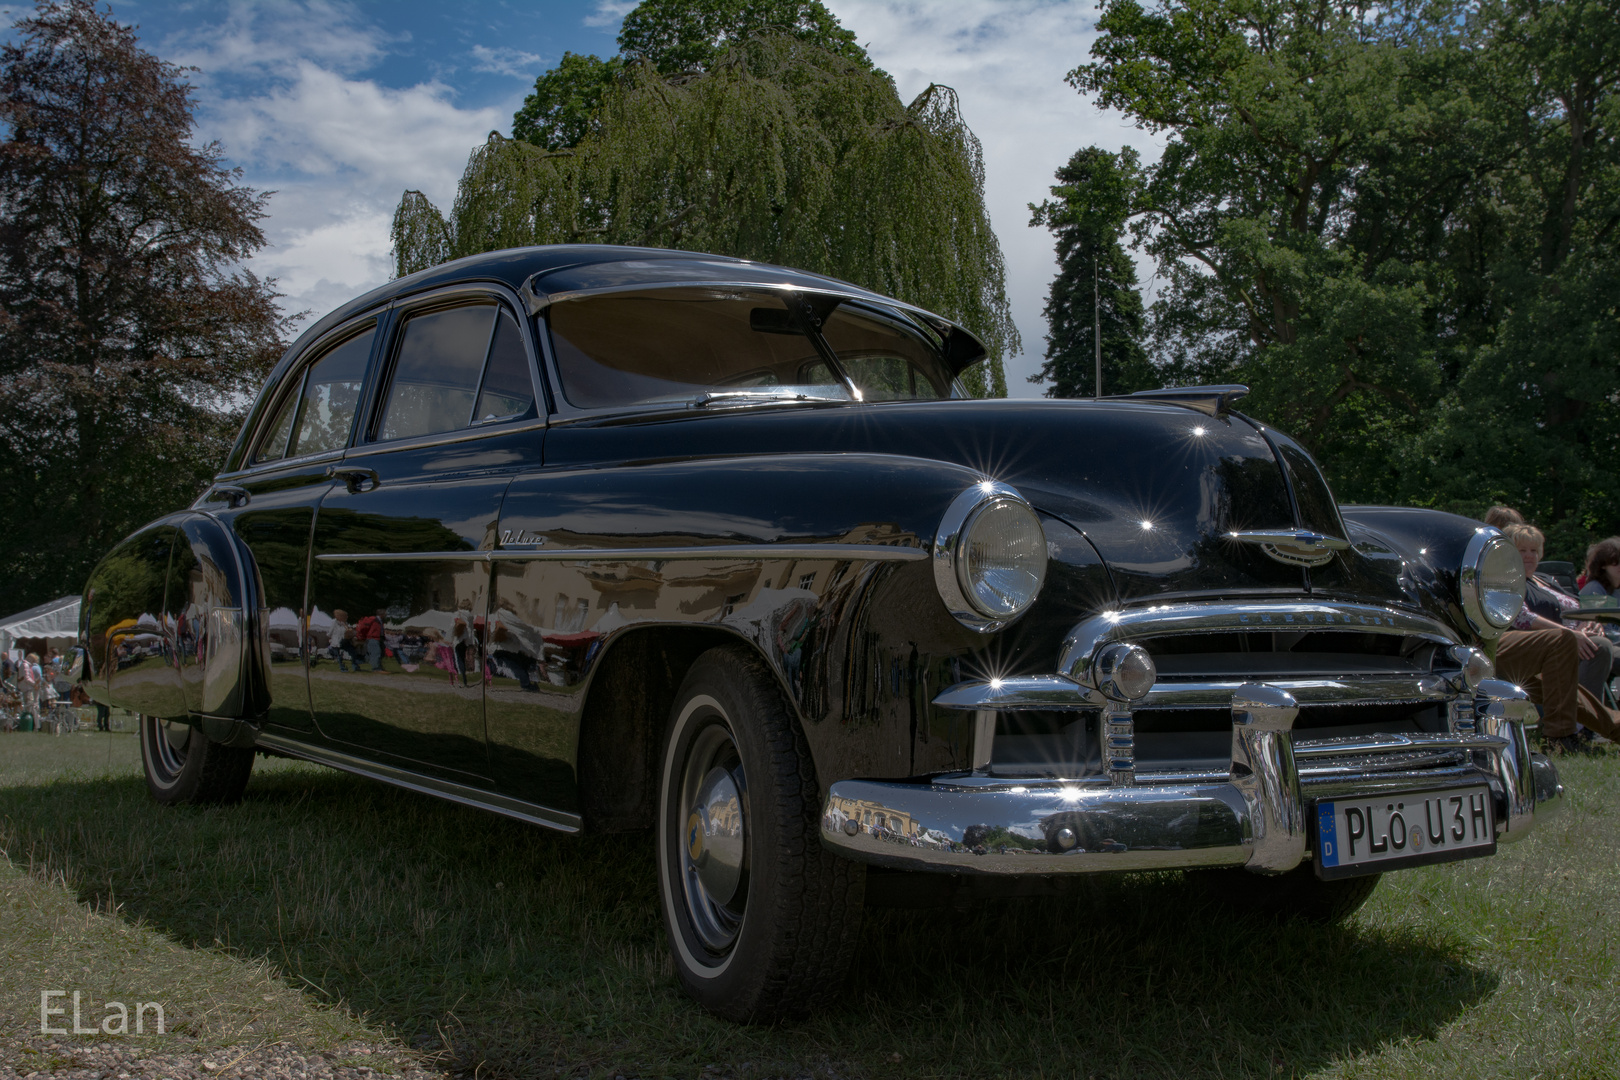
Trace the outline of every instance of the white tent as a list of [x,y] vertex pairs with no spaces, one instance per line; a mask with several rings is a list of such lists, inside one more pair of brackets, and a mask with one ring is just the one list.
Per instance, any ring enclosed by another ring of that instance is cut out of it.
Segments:
[[0,650],[8,651],[14,648],[16,640],[26,638],[46,638],[55,647],[65,649],[77,640],[81,598],[73,594],[10,616],[0,621]]

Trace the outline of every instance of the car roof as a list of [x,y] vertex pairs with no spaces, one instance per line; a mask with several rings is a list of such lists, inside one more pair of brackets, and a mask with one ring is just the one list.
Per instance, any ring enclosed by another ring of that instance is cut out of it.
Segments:
[[702,252],[610,245],[563,244],[510,248],[464,257],[398,278],[342,304],[304,330],[270,372],[228,458],[228,468],[239,466],[248,432],[268,395],[310,344],[351,319],[397,299],[455,284],[498,283],[515,291],[538,310],[552,299],[587,290],[705,283],[783,287],[831,293],[907,311],[930,322],[943,335],[945,360],[954,375],[985,356],[987,351],[975,335],[952,320],[839,279],[767,263]]
[[[925,310],[839,279],[762,262],[700,252],[607,245],[547,245],[504,249],[454,260],[399,278],[351,300],[324,316],[302,333],[290,352],[355,316],[398,298],[452,284],[482,281],[501,283],[519,292],[532,281],[532,294],[538,299],[581,290],[647,285],[713,282],[717,283],[789,286],[812,291],[832,291],[918,312]],[[933,320],[955,326],[950,320],[933,315]]]

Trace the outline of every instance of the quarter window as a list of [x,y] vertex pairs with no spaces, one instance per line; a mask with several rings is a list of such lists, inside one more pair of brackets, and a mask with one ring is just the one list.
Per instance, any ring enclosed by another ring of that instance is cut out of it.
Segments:
[[347,444],[352,423],[359,400],[374,335],[374,329],[348,339],[329,351],[310,368],[306,378],[293,437],[287,453],[289,457],[309,455],[339,449]]
[[439,309],[412,316],[404,323],[388,396],[377,431],[380,441],[410,438],[463,429],[470,424],[534,415],[534,398],[528,360],[516,318],[495,304],[483,303]]
[[474,423],[487,423],[502,419],[526,417],[535,413],[535,402],[528,358],[517,321],[509,311],[501,309],[496,325],[486,372],[474,416]]

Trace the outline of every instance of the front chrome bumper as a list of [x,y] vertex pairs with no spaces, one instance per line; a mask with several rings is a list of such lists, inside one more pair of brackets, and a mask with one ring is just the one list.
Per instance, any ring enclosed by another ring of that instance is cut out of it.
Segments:
[[1468,721],[1449,734],[1409,734],[1311,740],[1295,739],[1291,730],[1298,706],[1289,690],[1262,683],[1245,683],[1232,692],[1233,746],[1227,772],[1173,775],[1114,769],[1110,775],[1082,780],[997,778],[980,771],[917,783],[847,780],[832,784],[823,812],[820,832],[825,847],[852,859],[895,868],[953,873],[1040,874],[1243,866],[1260,873],[1285,873],[1311,854],[1311,803],[1316,799],[1488,785],[1494,796],[1499,842],[1521,840],[1539,814],[1545,817],[1559,807],[1563,790],[1552,762],[1529,750],[1524,728],[1535,713],[1522,690],[1506,682],[1487,680],[1478,686]]

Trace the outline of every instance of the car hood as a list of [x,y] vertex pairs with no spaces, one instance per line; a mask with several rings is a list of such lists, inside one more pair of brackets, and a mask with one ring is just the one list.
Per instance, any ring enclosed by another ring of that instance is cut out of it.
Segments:
[[[1231,532],[1307,529],[1342,539],[1346,529],[1315,464],[1292,440],[1239,415],[1211,416],[1184,406],[1124,401],[1008,401],[1002,400],[794,408],[746,408],[692,417],[562,425],[548,435],[547,464],[597,464],[607,461],[738,454],[821,452],[887,453],[955,462],[1014,486],[1038,509],[1081,531],[1108,566],[1119,601],[1190,594],[1300,594],[1312,588],[1305,569],[1269,558],[1258,544],[1230,540]],[[1335,590],[1399,601],[1402,591],[1383,573],[1370,574],[1359,565],[1354,573],[1334,575]],[[1356,564],[1362,557],[1352,549],[1336,558]]]

